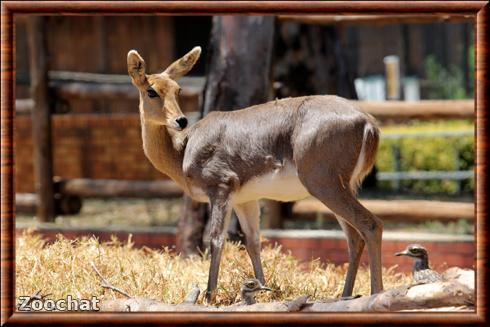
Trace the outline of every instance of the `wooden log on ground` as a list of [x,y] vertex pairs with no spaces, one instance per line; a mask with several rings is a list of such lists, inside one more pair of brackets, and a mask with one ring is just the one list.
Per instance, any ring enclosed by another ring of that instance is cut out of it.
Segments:
[[[82,200],[79,196],[71,195],[63,195],[57,194],[54,199],[55,205],[55,215],[74,215],[79,213],[81,209],[82,205]],[[37,210],[37,198],[36,194],[30,193],[16,193],[15,199],[16,207],[16,212],[24,214],[35,214]]]
[[383,312],[428,309],[432,308],[462,306],[473,307],[475,302],[475,295],[474,284],[475,272],[472,270],[464,270],[457,268],[450,268],[451,272],[453,278],[434,283],[409,286],[385,291],[381,293],[350,300],[330,302],[317,301],[311,305],[306,306],[302,311],[307,312],[359,311],[364,312]]
[[109,198],[116,197],[141,198],[170,198],[179,197],[183,194],[182,190],[177,184],[170,180],[154,181],[138,181],[116,180],[100,179],[102,180],[86,179],[70,179],[57,181],[57,189],[61,194],[70,195],[76,195],[82,197]]
[[[360,202],[375,215],[384,220],[410,220],[414,221],[435,220],[453,220],[460,219],[473,220],[475,217],[473,203],[424,200],[361,200]],[[292,213],[304,217],[312,216],[316,217],[317,213],[321,213],[324,217],[328,218],[335,219],[333,213],[322,203],[318,200],[311,198],[295,202]]]
[[233,305],[221,307],[208,306],[196,304],[190,304],[186,303],[178,304],[168,304],[148,299],[141,298],[119,299],[102,301],[100,307],[101,312],[109,311],[122,312],[146,312],[150,311],[169,312],[191,312],[195,311],[218,312],[297,312],[304,306],[307,300],[308,296],[302,296],[290,301],[280,302],[258,303],[247,305]]
[[307,303],[308,295],[301,296],[291,301],[258,303],[250,305],[234,305],[217,307],[196,304],[197,296],[193,294],[193,301],[189,301],[179,304],[169,304],[143,298],[133,298],[126,295],[127,299],[114,299],[102,301],[99,311],[129,311],[133,312],[156,311],[181,311],[244,312],[292,312],[296,311],[307,312],[392,312],[446,308],[459,308],[463,307],[470,311],[474,306],[475,300],[475,272],[471,270],[465,270],[457,268],[451,268],[443,274],[444,281],[427,284],[412,285],[389,290],[370,296],[365,296],[352,299],[333,299],[317,300],[313,302]]
[[424,100],[415,102],[407,101],[355,101],[356,105],[366,112],[372,114],[377,120],[384,121],[395,121],[399,122],[414,119],[426,120],[437,119],[475,119],[475,108],[473,100]]
[[47,74],[48,70],[47,46],[45,28],[45,18],[41,16],[34,16],[29,19],[28,26],[28,41],[30,62],[31,95],[37,109],[32,111],[32,120],[33,138],[35,183],[36,193],[38,197],[37,216],[41,222],[53,221],[55,216],[55,210],[53,186],[53,165],[51,119],[51,111],[48,99],[48,78]]

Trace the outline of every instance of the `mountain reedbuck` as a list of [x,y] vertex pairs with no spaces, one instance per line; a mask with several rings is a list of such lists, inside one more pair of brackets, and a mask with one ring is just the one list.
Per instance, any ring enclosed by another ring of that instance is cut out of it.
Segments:
[[246,248],[251,260],[256,278],[265,285],[260,255],[259,226],[259,199],[266,198],[281,201],[294,201],[313,195],[334,212],[347,237],[349,262],[343,296],[351,296],[362,250],[366,243],[370,262],[371,294],[382,291],[381,252],[382,222],[359,203],[355,196],[356,188],[374,164],[379,138],[379,131],[373,117],[356,109],[351,102],[336,96],[311,96],[282,99],[231,112],[213,112],[188,128],[188,121],[181,111],[177,100],[180,88],[176,80],[190,71],[200,55],[202,48],[196,47],[173,63],[162,73],[146,75],[144,59],[134,50],[129,51],[127,58],[128,71],[133,83],[139,91],[139,103],[144,153],[156,168],[174,180],[193,200],[210,203],[210,248],[211,260],[206,297],[208,303],[213,301],[217,284],[221,254],[232,209],[235,210],[246,239]]

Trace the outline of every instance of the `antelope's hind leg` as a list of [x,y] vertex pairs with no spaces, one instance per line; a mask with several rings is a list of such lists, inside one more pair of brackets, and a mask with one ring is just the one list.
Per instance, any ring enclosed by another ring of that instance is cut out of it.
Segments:
[[345,234],[347,239],[349,261],[348,270],[346,275],[342,298],[349,298],[352,294],[360,261],[361,256],[365,245],[365,242],[357,231],[345,221],[340,217],[337,216],[337,219]]
[[260,256],[261,248],[259,227],[260,229],[260,209],[258,201],[252,201],[246,203],[235,205],[234,208],[239,220],[242,230],[245,234],[246,238],[246,248],[251,260],[256,278],[263,284],[265,284],[265,280]]
[[[337,215],[341,217],[347,223],[357,232],[364,241],[368,249],[371,283],[371,294],[379,293],[383,290],[381,256],[381,246],[383,225],[381,220],[361,205],[354,195],[351,189],[342,184],[339,176],[334,173],[330,177],[329,174],[325,174],[323,179],[314,178],[315,174],[307,174],[303,177],[303,181],[309,192],[323,203]],[[355,282],[353,280],[356,263],[350,259],[352,268],[349,267],[350,274],[348,282]],[[348,231],[346,234],[352,238],[352,233]],[[349,288],[343,292],[345,296]],[[346,282],[346,286],[351,286]],[[315,175],[320,177],[320,174]],[[330,181],[330,183],[323,181]]]

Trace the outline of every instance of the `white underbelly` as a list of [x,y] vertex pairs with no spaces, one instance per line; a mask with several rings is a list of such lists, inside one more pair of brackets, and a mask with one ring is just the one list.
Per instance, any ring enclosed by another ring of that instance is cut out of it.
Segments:
[[[264,199],[268,199],[285,202],[294,201],[306,198],[310,195],[299,179],[296,170],[291,166],[288,165],[283,168],[271,172],[251,179],[232,195],[232,203],[243,203],[255,200]],[[196,187],[192,187],[192,196],[195,200],[203,202],[209,202],[206,193],[201,189]]]
[[310,195],[309,193],[300,181],[294,168],[290,166],[287,166],[282,169],[273,171],[264,175],[253,178],[239,189],[233,196],[233,202],[238,203],[242,203],[259,199],[269,199],[286,202],[302,199]]

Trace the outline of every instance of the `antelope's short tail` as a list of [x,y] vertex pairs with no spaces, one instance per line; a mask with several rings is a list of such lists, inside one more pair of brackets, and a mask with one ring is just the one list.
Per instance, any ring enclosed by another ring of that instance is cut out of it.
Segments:
[[365,177],[371,170],[374,165],[378,148],[379,142],[379,129],[377,126],[376,122],[372,116],[368,116],[370,118],[364,127],[363,139],[361,148],[357,162],[351,177],[350,184],[351,189],[355,193]]

